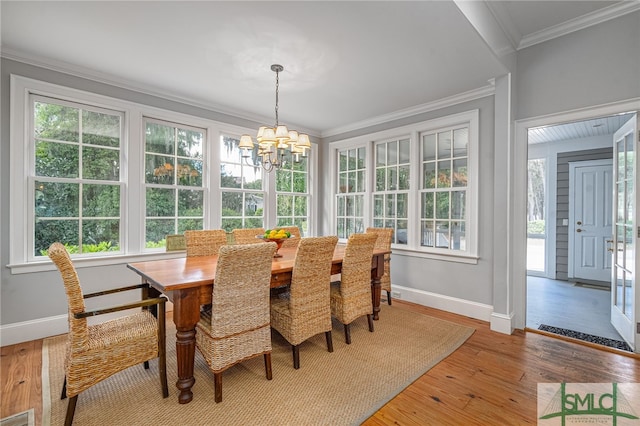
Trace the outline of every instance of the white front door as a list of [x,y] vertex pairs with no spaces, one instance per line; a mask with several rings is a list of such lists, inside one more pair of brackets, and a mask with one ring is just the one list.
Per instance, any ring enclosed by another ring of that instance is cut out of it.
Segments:
[[599,160],[570,163],[570,210],[569,219],[570,251],[569,278],[580,280],[610,282],[611,278],[611,254],[607,249],[612,238],[612,159]]
[[636,114],[614,134],[614,202],[615,222],[613,242],[613,266],[611,300],[611,323],[628,344],[637,352],[635,343],[638,336],[635,324],[640,319],[638,314],[639,298],[635,291],[636,285],[635,273],[638,260],[637,240],[640,236],[640,223],[638,219],[638,198],[635,191],[639,188],[637,168],[638,118]]

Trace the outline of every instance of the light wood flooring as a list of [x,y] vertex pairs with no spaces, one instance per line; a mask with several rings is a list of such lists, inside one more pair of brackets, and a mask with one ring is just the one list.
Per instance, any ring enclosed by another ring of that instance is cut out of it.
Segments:
[[[414,382],[366,421],[364,425],[512,425],[536,424],[537,402],[537,386],[538,382],[633,383],[640,382],[640,357],[563,340],[532,332],[516,331],[512,336],[489,331],[489,323],[394,299],[394,305],[475,328],[475,333],[461,347]],[[41,424],[42,411],[41,368],[42,339],[1,348],[0,381],[1,418],[34,407],[36,414],[36,425]]]

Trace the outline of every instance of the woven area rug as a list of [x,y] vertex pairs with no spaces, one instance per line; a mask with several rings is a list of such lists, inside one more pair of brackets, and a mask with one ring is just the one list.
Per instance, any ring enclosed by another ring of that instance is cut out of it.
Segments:
[[[200,354],[196,352],[194,399],[190,404],[181,405],[177,403],[175,347],[175,329],[172,322],[167,331],[169,398],[162,399],[156,361],[151,361],[151,368],[145,371],[142,365],[132,367],[98,384],[79,395],[74,425],[134,424],[227,425],[349,425],[361,423],[412,382],[454,351],[473,334],[474,329],[409,311],[401,307],[383,306],[373,334],[368,331],[366,316],[351,324],[352,344],[345,345],[342,323],[333,322],[334,353],[327,352],[323,333],[302,344],[300,350],[301,368],[294,371],[290,346],[279,334],[274,333],[272,358],[273,380],[265,380],[263,357],[257,357],[232,367],[223,373],[223,402],[214,403],[213,377]],[[63,381],[63,364],[66,335],[45,339],[43,349],[43,364],[48,365],[49,383],[43,383],[43,395],[50,395],[44,403],[43,424],[59,425],[63,423],[67,402],[59,400]]]

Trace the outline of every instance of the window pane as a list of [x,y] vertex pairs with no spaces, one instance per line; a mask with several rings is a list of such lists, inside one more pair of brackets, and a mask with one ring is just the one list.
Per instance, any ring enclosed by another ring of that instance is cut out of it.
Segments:
[[84,217],[120,217],[120,186],[112,185],[102,185],[84,184],[82,188],[82,211]]
[[175,189],[155,188],[146,188],[146,216],[151,217],[160,217],[173,216],[175,213]]
[[34,104],[34,118],[35,136],[36,138],[57,140],[62,141],[79,142],[79,110],[76,108],[55,104],[36,102]]
[[119,160],[120,154],[119,150],[96,148],[85,146],[82,153],[83,161],[83,178],[88,179],[118,181],[119,179],[119,166],[120,162]]
[[394,165],[398,163],[398,146],[397,141],[392,141],[394,142],[389,142],[387,145],[388,152],[387,153],[387,165]]
[[341,193],[347,193],[348,190],[347,185],[347,173],[345,172],[339,174],[339,185],[338,192]]
[[363,202],[364,204],[363,196],[361,195],[357,195],[354,197],[355,209],[354,215],[358,217],[363,217],[364,215],[364,209]]
[[353,149],[352,149],[348,151],[348,157],[349,155],[348,162],[348,170],[352,171],[356,169],[357,163],[357,150]]
[[345,226],[346,219],[344,218],[338,218],[337,223],[337,236],[340,238],[346,238],[346,224]]
[[120,232],[120,219],[102,219],[100,220],[83,220],[82,231],[83,253],[100,252],[115,251],[119,250]]
[[356,186],[356,172],[354,171],[350,171],[348,174],[348,192],[355,192]]
[[408,218],[408,194],[404,193],[400,194],[397,194],[397,203],[396,214],[398,218]]
[[344,195],[337,198],[338,201],[337,206],[337,215],[340,216],[345,216],[346,214],[346,204]]
[[145,232],[146,238],[146,242],[145,246],[148,248],[164,247],[166,245],[163,242],[167,235],[174,234],[176,233],[174,219],[147,219]]
[[423,165],[423,188],[428,189],[436,187],[436,175],[435,168],[436,162],[430,162]]
[[178,159],[177,177],[178,181],[178,185],[187,186],[193,186],[202,187],[202,177],[203,163],[202,161],[187,159]]
[[203,157],[202,149],[204,136],[203,132],[186,129],[178,129],[177,140],[177,155],[197,159],[202,159]]
[[452,191],[451,194],[451,219],[465,219],[465,209],[466,205],[465,201],[466,193],[465,191]]
[[83,143],[111,147],[119,147],[121,130],[120,125],[120,116],[83,110],[82,115],[82,124],[83,134],[82,139]]
[[145,148],[147,152],[172,155],[175,154],[175,132],[173,127],[151,122],[147,122],[146,127]]
[[449,219],[449,192],[439,192],[435,193],[436,207],[436,219]]
[[438,159],[451,158],[451,151],[452,145],[451,134],[452,133],[449,131],[438,133]]
[[356,172],[356,184],[357,182],[356,188],[356,192],[364,192],[365,190],[365,172],[362,170],[360,170]]
[[264,206],[264,202],[263,197],[261,193],[245,193],[245,214],[248,216],[262,216]]
[[203,202],[204,192],[199,190],[182,190],[178,190],[178,216],[191,216],[202,217],[204,212],[203,210],[204,200]]
[[365,148],[358,148],[358,166],[357,164],[358,169],[362,169],[366,168],[366,152]]
[[221,167],[221,187],[226,188],[241,188],[241,184],[242,180],[241,175],[241,171],[239,166],[235,166],[228,164],[221,164],[220,169]]
[[404,139],[400,141],[399,142],[399,163],[401,164],[405,164],[410,162],[410,140],[408,139]]
[[277,217],[286,216],[291,216],[293,213],[293,197],[286,195],[277,195]]
[[439,248],[450,248],[449,227],[449,222],[443,222],[437,221],[436,224],[435,246]]
[[343,152],[339,152],[339,171],[343,172],[348,170],[348,166],[347,155],[347,151],[341,151]]
[[434,224],[432,220],[423,220],[421,223],[420,236],[421,234],[420,245],[427,247],[433,247],[435,242],[435,234],[433,228]]
[[204,229],[204,224],[203,219],[199,218],[189,218],[187,219],[178,219],[178,228],[177,233],[182,234],[187,230],[195,230]]
[[376,171],[376,191],[383,191],[385,190],[386,178],[386,168],[377,168]]
[[405,220],[398,220],[396,229],[393,235],[393,239],[395,243],[400,244],[407,244],[407,240],[408,222]]
[[35,213],[36,217],[79,217],[79,184],[58,183],[35,181]]
[[292,172],[288,170],[278,170],[276,173],[276,187],[277,191],[281,191],[292,192]]
[[422,207],[422,212],[421,217],[425,219],[434,219],[434,192],[428,192],[426,193],[422,193],[422,201],[421,205]]
[[385,144],[380,143],[376,145],[376,165],[377,167],[386,165],[386,149]]
[[387,190],[393,191],[398,189],[397,180],[398,182],[398,171],[397,167],[393,166],[394,167],[388,167],[387,170]]
[[299,217],[302,216],[304,217],[304,221],[306,222],[306,218],[308,215],[308,197],[306,196],[296,196],[294,199],[294,215]]
[[466,250],[466,243],[465,226],[465,222],[452,222],[451,239],[451,248],[455,250]]
[[374,217],[384,217],[384,195],[379,194],[375,194],[374,197],[373,207],[374,207],[373,213]]
[[37,141],[36,145],[35,160],[36,176],[71,178],[75,178],[79,177],[79,145]]
[[396,217],[395,200],[395,195],[393,194],[387,194],[385,198],[386,210],[386,217],[392,217],[390,218]]
[[422,146],[422,161],[434,161],[436,158],[436,150],[435,152],[436,145],[436,134],[430,134],[428,135],[424,135],[422,141],[423,141]]
[[346,215],[349,216],[354,216],[355,210],[355,201],[353,196],[347,196],[345,202],[346,200]]
[[467,158],[463,159],[457,159],[453,161],[453,187],[463,187],[467,186]]
[[58,241],[65,245],[71,254],[79,253],[79,219],[67,220],[44,220],[36,219],[35,225],[34,256],[45,256],[50,245],[54,242]]
[[449,188],[451,185],[451,171],[450,160],[444,161],[439,161],[437,165],[438,167],[438,171],[437,188]]
[[243,202],[242,192],[222,192],[222,198],[221,202],[222,212],[222,216],[242,216]]
[[410,189],[409,178],[409,173],[410,167],[411,166],[408,165],[404,166],[400,166],[398,169],[398,189],[401,190],[405,190]]
[[458,129],[454,130],[453,134],[454,140],[454,151],[453,153],[454,157],[458,157],[467,156],[467,152],[469,132],[469,128]]
[[173,161],[174,157],[169,157],[146,154],[146,165],[145,172],[146,178],[145,183],[153,183],[171,185],[174,183],[174,168]]

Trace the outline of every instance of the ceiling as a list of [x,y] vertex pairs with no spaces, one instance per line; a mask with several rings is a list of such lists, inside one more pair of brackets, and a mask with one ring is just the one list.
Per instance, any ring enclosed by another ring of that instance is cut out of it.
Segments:
[[[382,1],[232,1],[142,1],[138,2],[116,1],[5,1],[0,1],[2,56],[49,67],[82,76],[186,102],[267,124],[274,123],[275,75],[269,68],[274,62],[285,66],[280,76],[279,117],[283,123],[318,136],[327,136],[356,125],[389,116],[453,96],[490,86],[492,79],[505,73],[503,55],[640,8],[638,1]],[[487,21],[498,38],[487,33]]]

